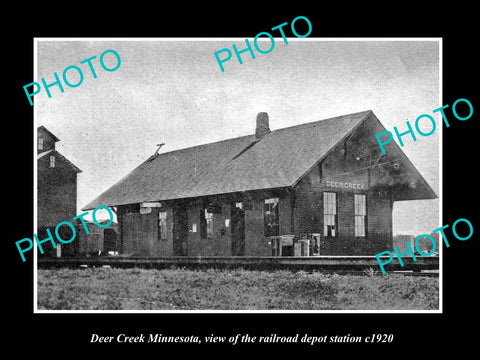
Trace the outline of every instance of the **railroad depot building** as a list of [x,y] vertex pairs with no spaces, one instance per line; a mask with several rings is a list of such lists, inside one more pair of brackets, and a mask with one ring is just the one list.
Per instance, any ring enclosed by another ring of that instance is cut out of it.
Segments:
[[385,129],[372,111],[365,111],[271,131],[267,113],[258,113],[255,134],[153,155],[86,206],[83,210],[89,210],[101,205],[107,205],[116,212],[118,224],[118,251],[122,254],[156,257],[175,256],[261,256],[286,255],[372,255],[392,248],[392,212],[394,202],[417,199],[433,199],[438,197],[399,147],[392,142],[383,156],[374,136]]

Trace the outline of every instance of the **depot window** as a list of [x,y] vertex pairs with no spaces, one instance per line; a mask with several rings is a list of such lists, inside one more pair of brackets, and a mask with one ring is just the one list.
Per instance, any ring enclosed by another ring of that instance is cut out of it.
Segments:
[[50,156],[50,168],[54,168],[55,166],[55,158],[54,156]]
[[38,150],[43,150],[43,140],[45,140],[41,137],[39,137],[38,140]]
[[355,236],[362,237],[366,237],[366,195],[360,194],[354,194],[354,205],[355,227]]
[[205,209],[205,214],[206,232],[207,238],[212,238],[213,236],[213,213],[208,211],[208,209]]
[[167,212],[165,211],[160,211],[159,214],[159,220],[158,225],[159,229],[158,230],[159,240],[167,240]]
[[324,236],[334,237],[338,236],[337,230],[338,226],[337,221],[338,221],[337,214],[337,204],[336,193],[330,192],[324,192],[323,195],[324,224]]
[[266,237],[273,236],[279,236],[279,198],[270,198],[265,200],[264,209],[264,233]]
[[214,233],[213,229],[213,225],[214,213],[211,206],[205,206],[200,209],[200,237],[203,239],[209,239],[213,238]]

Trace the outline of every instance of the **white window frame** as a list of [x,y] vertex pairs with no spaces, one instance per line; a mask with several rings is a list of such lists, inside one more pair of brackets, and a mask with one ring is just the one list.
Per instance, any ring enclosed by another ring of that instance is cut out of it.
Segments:
[[[159,239],[162,240],[167,240],[168,236],[167,227],[167,211],[160,211],[158,214],[159,222],[158,220],[159,234]],[[164,236],[164,237],[162,236],[163,234]]]
[[[337,207],[337,192],[323,192],[323,212],[324,220],[323,218],[324,225],[324,229],[323,234],[327,237],[338,237],[338,230]],[[334,227],[330,229],[330,236],[329,233],[329,226]]]
[[366,228],[367,206],[367,200],[365,194],[354,194],[354,204],[355,236],[358,237],[366,237],[366,232],[367,234]]
[[205,209],[205,218],[206,232],[207,238],[212,238],[214,234],[213,229],[213,212],[208,212],[208,209]]
[[273,214],[275,215],[275,223],[272,225],[275,225],[278,232],[279,234],[280,220],[280,201],[279,197],[275,197],[273,198],[268,198],[264,200],[264,233],[267,237],[267,226],[266,222],[267,218],[268,217]]

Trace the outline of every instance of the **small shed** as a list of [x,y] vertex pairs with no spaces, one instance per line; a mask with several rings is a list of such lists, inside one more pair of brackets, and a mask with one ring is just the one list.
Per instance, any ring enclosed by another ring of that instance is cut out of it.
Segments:
[[[93,256],[106,255],[112,255],[118,253],[118,224],[114,221],[110,226],[103,228],[99,227],[92,221],[85,221],[85,224],[88,230],[89,234],[87,234],[83,225],[81,224],[77,224],[77,236],[76,241],[78,244],[75,255],[89,255]],[[109,221],[100,221],[100,225],[104,225]]]

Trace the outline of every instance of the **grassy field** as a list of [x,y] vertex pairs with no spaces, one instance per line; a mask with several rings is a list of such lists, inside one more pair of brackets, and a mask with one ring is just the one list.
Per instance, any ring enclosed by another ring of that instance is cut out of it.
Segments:
[[439,297],[438,278],[422,277],[411,277],[394,274],[388,274],[384,276],[360,276],[281,271],[272,272],[237,270],[215,270],[197,271],[181,269],[161,270],[131,269],[90,268],[86,269],[70,269],[38,270],[38,309],[117,310],[240,310],[333,310],[346,309],[361,310],[376,309],[429,310],[438,309]]

